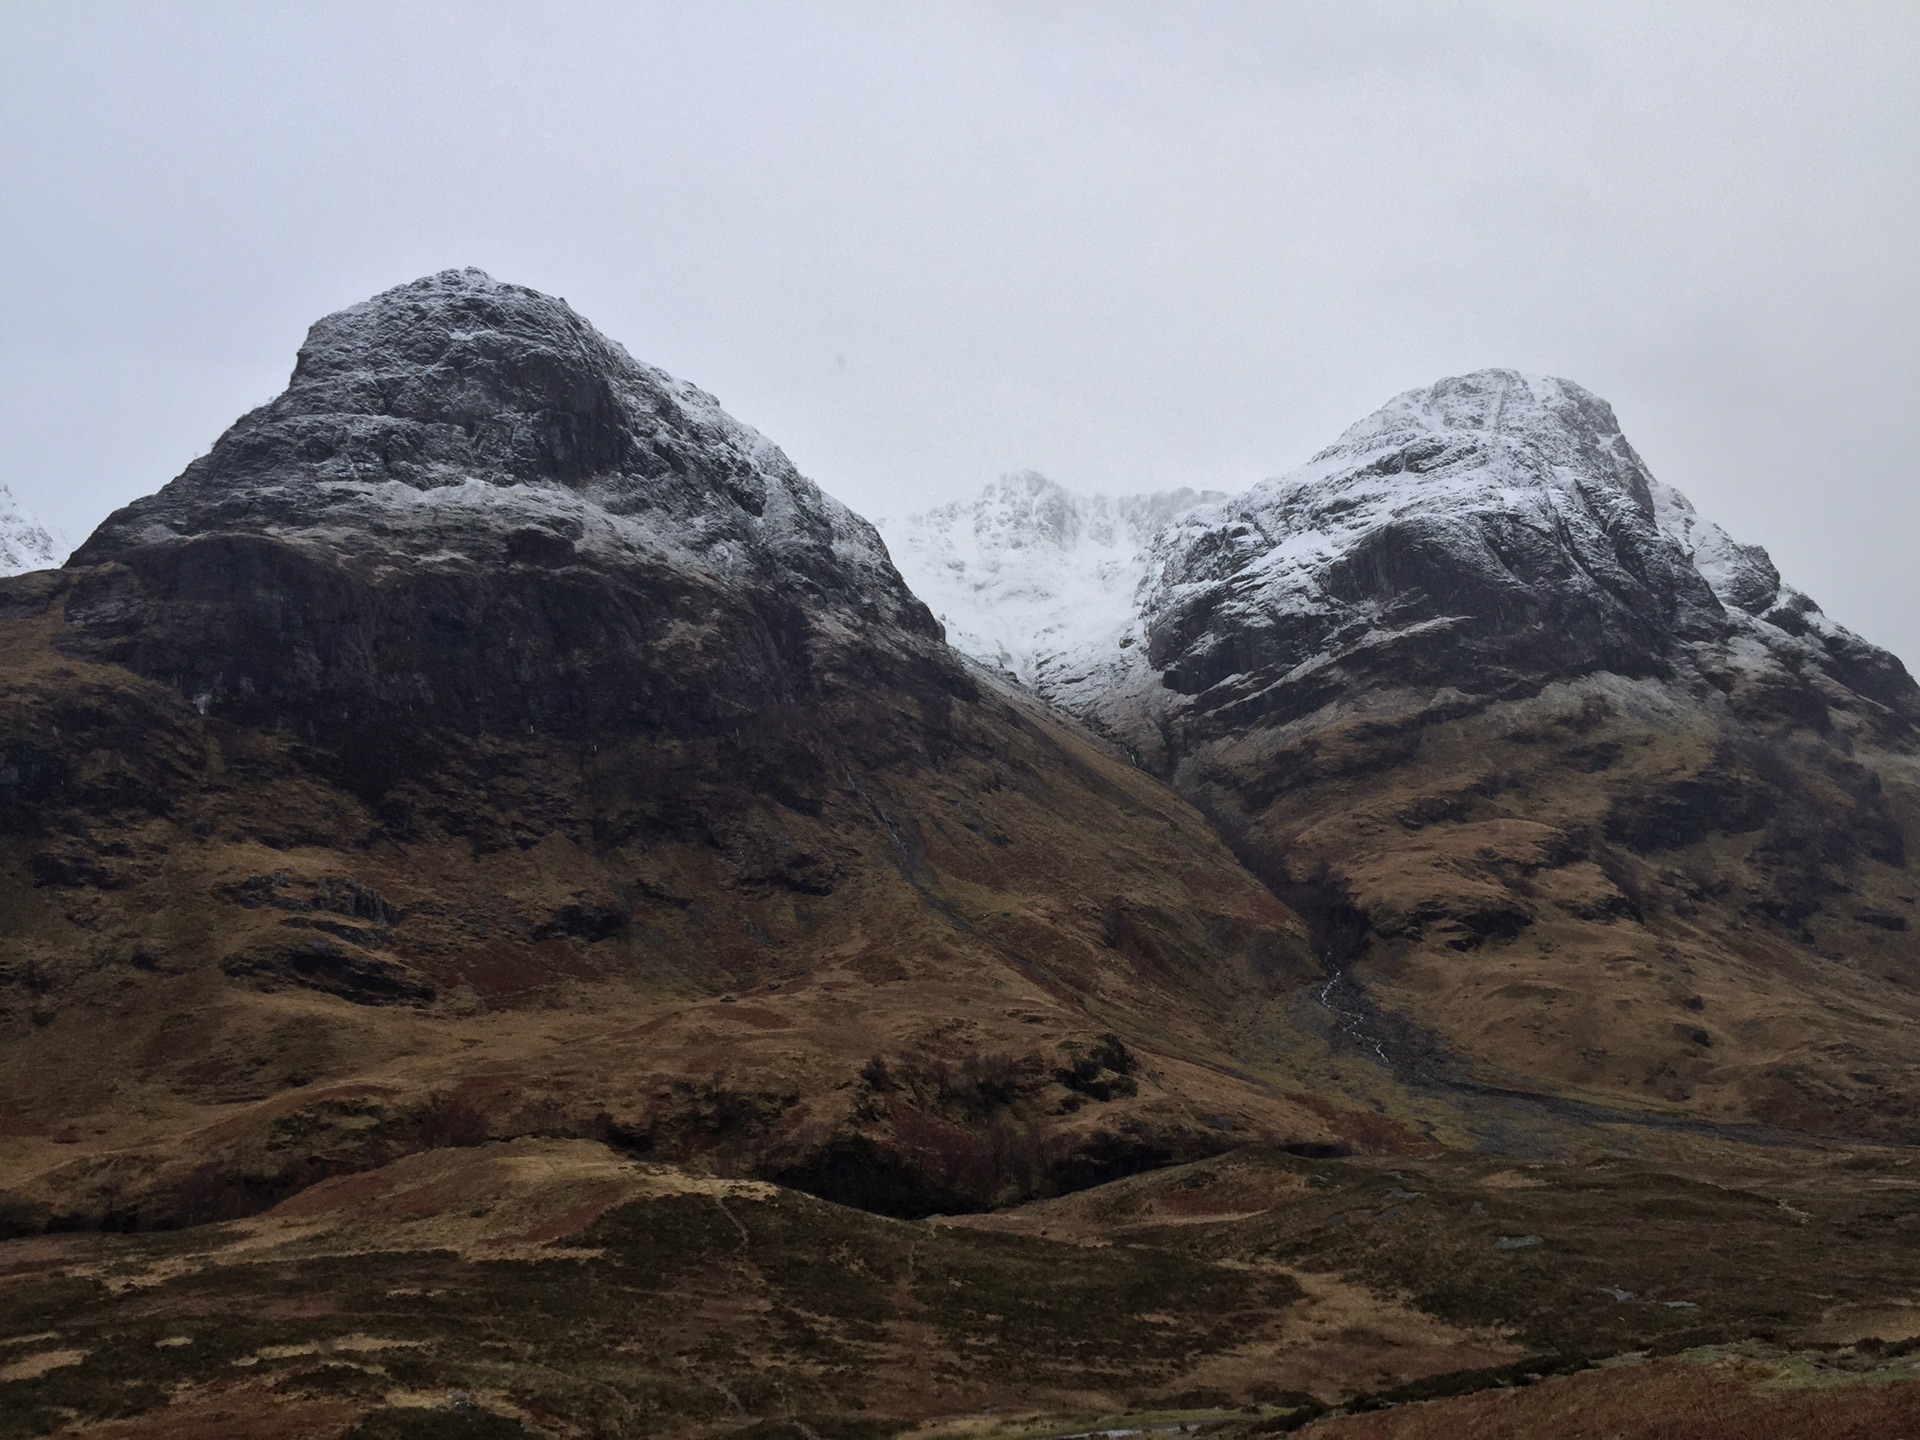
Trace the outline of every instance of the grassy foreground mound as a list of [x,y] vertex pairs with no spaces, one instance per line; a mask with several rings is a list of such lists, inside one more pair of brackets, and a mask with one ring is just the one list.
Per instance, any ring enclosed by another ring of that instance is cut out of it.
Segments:
[[0,1435],[158,1436],[657,1435],[835,1436],[1064,1434],[1127,1415],[1232,1435],[1320,1429],[1331,1435],[1670,1434],[1672,1417],[1803,1416],[1764,1435],[1853,1434],[1813,1427],[1920,1414],[1909,1349],[1920,1332],[1920,1195],[1901,1156],[1701,1154],[1660,1164],[1596,1154],[1581,1162],[1522,1164],[1470,1157],[1318,1160],[1245,1150],[990,1215],[909,1222],[875,1216],[760,1182],[731,1181],[627,1159],[588,1141],[520,1141],[418,1153],[379,1170],[323,1181],[262,1215],[168,1234],[46,1235],[9,1241],[0,1255]]

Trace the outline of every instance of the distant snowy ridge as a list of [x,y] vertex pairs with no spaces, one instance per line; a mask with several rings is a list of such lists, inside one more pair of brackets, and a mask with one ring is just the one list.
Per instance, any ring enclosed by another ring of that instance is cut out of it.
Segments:
[[53,567],[60,562],[62,547],[53,533],[20,510],[9,489],[0,483],[0,577]]
[[1072,492],[1037,472],[1023,471],[1004,475],[971,501],[957,501],[900,519],[876,521],[901,574],[946,626],[951,646],[1007,674],[1049,699],[1073,709],[1108,686],[1115,665],[1137,644],[1138,593],[1148,574],[1150,541],[1170,520],[1194,507],[1227,499],[1225,492],[1182,489],[1118,497]]

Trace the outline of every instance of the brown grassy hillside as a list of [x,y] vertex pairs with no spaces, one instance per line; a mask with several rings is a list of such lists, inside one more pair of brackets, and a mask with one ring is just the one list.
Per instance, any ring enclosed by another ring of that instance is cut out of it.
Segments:
[[1920,774],[1903,726],[1888,734],[1837,710],[1826,725],[1758,724],[1665,684],[1597,676],[1512,702],[1455,704],[1398,692],[1203,746],[1181,769],[1181,787],[1216,814],[1256,868],[1299,883],[1346,922],[1331,931],[1363,995],[1390,1013],[1372,1025],[1404,1076],[1417,1084],[1458,1080],[1819,1132],[1909,1141],[1920,1131],[1912,1026],[1920,1016],[1920,910],[1908,849],[1920,830]]
[[[9,778],[0,856],[0,1113],[10,1224],[174,1222],[252,1208],[303,1184],[424,1146],[519,1134],[602,1136],[634,1152],[778,1174],[897,1211],[964,1208],[1216,1149],[1254,1135],[1321,1143],[1368,1136],[1370,1123],[1261,1080],[1262,1053],[1235,1057],[1242,1011],[1314,977],[1301,922],[1244,872],[1191,809],[1066,725],[986,691],[932,711],[909,696],[875,695],[854,714],[824,709],[814,732],[770,726],[697,742],[614,740],[597,746],[451,735],[437,768],[404,776],[369,804],[293,736],[207,718],[166,686],[62,653],[66,575],[7,581],[0,733]],[[879,764],[864,736],[889,737]]]

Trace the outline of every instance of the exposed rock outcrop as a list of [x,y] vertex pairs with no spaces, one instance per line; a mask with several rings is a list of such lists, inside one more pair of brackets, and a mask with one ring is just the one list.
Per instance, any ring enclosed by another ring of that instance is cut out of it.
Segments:
[[[701,391],[636,362],[557,300],[465,270],[406,284],[315,325],[284,395],[238,423],[170,486],[112,516],[64,567],[0,582],[0,1089],[20,1134],[83,1125],[86,1142],[8,1152],[0,1224],[161,1223],[201,1213],[207,1188],[255,1203],[412,1148],[523,1133],[590,1135],[638,1152],[774,1174],[854,1202],[911,1211],[976,1207],[1272,1135],[1327,1146],[1347,1136],[1341,1109],[1244,1076],[1239,1018],[1317,978],[1301,922],[1235,861],[1194,810],[1077,728],[953,654],[875,534]],[[1089,1082],[1082,1062],[1094,1055],[1184,1057]]]
[[1596,1091],[1819,1129],[1920,1136],[1919,1068],[1897,1037],[1920,1017],[1910,857],[1920,842],[1920,691],[1898,659],[1835,624],[1780,577],[1762,549],[1736,543],[1646,470],[1606,404],[1571,382],[1486,370],[1400,396],[1296,471],[1175,521],[1157,536],[1136,622],[1144,636],[1107,689],[1077,707],[1203,808],[1270,881],[1319,891],[1326,957],[1345,974],[1351,1015],[1384,1002],[1370,1033],[1410,1076],[1474,1075],[1524,1089]]

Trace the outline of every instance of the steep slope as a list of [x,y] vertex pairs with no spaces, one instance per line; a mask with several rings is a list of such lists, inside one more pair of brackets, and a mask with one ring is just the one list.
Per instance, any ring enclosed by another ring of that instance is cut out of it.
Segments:
[[0,483],[0,576],[8,576],[57,564],[59,547],[55,538],[47,529],[21,510],[8,488]]
[[[1904,882],[1915,753],[1898,666],[1843,634],[1649,481],[1655,536],[1619,541],[1621,581],[1545,486],[1567,484],[1592,514],[1624,516],[1560,426],[1578,394],[1500,375],[1460,381],[1527,419],[1510,484],[1475,509],[1512,432],[1452,395],[1416,424],[1463,440],[1457,490],[1389,496],[1371,526],[1545,516],[1527,559],[1437,601],[1383,560],[1373,601],[1324,593],[1356,539],[1263,609],[1257,563],[1206,570],[1243,521],[1235,508],[1167,530],[1134,647],[1114,646],[1104,720],[1189,790],[1307,916],[1255,881],[1196,808],[1022,688],[955,658],[863,526],[702,394],[630,360],[559,302],[464,271],[410,284],[317,325],[290,387],[164,491],[110,520],[69,567],[0,581],[0,1228],[0,1435],[1028,1435],[1205,1423],[1225,1434],[1292,1430],[1320,1413],[1500,1386],[1499,1405],[1620,1426],[1711,1404],[1729,1431],[1787,1406],[1793,1435],[1894,1425],[1920,1404],[1903,1362],[1916,1280],[1913,1154],[1713,1126],[1695,1112],[1904,1136],[1906,1001]],[[1319,700],[1290,671],[1173,688],[1228,653],[1288,655],[1286,594],[1385,616],[1378,647],[1329,645]],[[1608,1358],[1763,1340],[1764,1364],[1653,1364],[1654,1400],[1626,1392]],[[1570,659],[1531,631],[1564,612],[1613,628]],[[1491,1411],[1473,1398],[1387,1413],[1469,1430]],[[1604,1100],[1507,1103],[1489,1081]],[[1439,586],[1472,555],[1418,570]]]
[[1114,498],[1074,493],[1032,471],[1004,475],[972,502],[954,502],[895,521],[877,521],[907,582],[939,615],[955,649],[1005,672],[1044,698],[1074,710],[1110,685],[1118,653],[1135,643],[1135,604],[1148,570],[1147,543],[1172,517],[1197,505],[1223,500],[1225,494],[1182,489]]
[[[1202,806],[1275,883],[1317,881],[1333,960],[1356,959],[1351,1016],[1407,1073],[1701,1108],[1718,1115],[1885,1135],[1914,1133],[1916,1063],[1903,1037],[1916,1017],[1920,962],[1909,852],[1920,837],[1920,693],[1898,660],[1837,626],[1782,580],[1762,550],[1736,544],[1646,471],[1606,404],[1572,383],[1488,370],[1400,396],[1295,472],[1175,522],[1157,538],[1137,621],[1146,643],[1114,658],[1125,673],[1081,710]],[[1393,1013],[1361,1021],[1369,995]]]
[[316,324],[283,396],[244,418],[174,483],[110,518],[65,567],[0,587],[0,1118],[13,1223],[155,1223],[255,1206],[322,1176],[485,1134],[595,1135],[635,1151],[790,1177],[824,1192],[906,1213],[980,1205],[1202,1151],[1251,1133],[1329,1143],[1348,1125],[1324,1102],[1291,1097],[1245,1018],[1316,976],[1300,921],[1236,864],[1194,811],[1070,726],[968,672],[891,566],[875,534],[703,393],[634,361],[558,301],[467,270],[408,284]]

